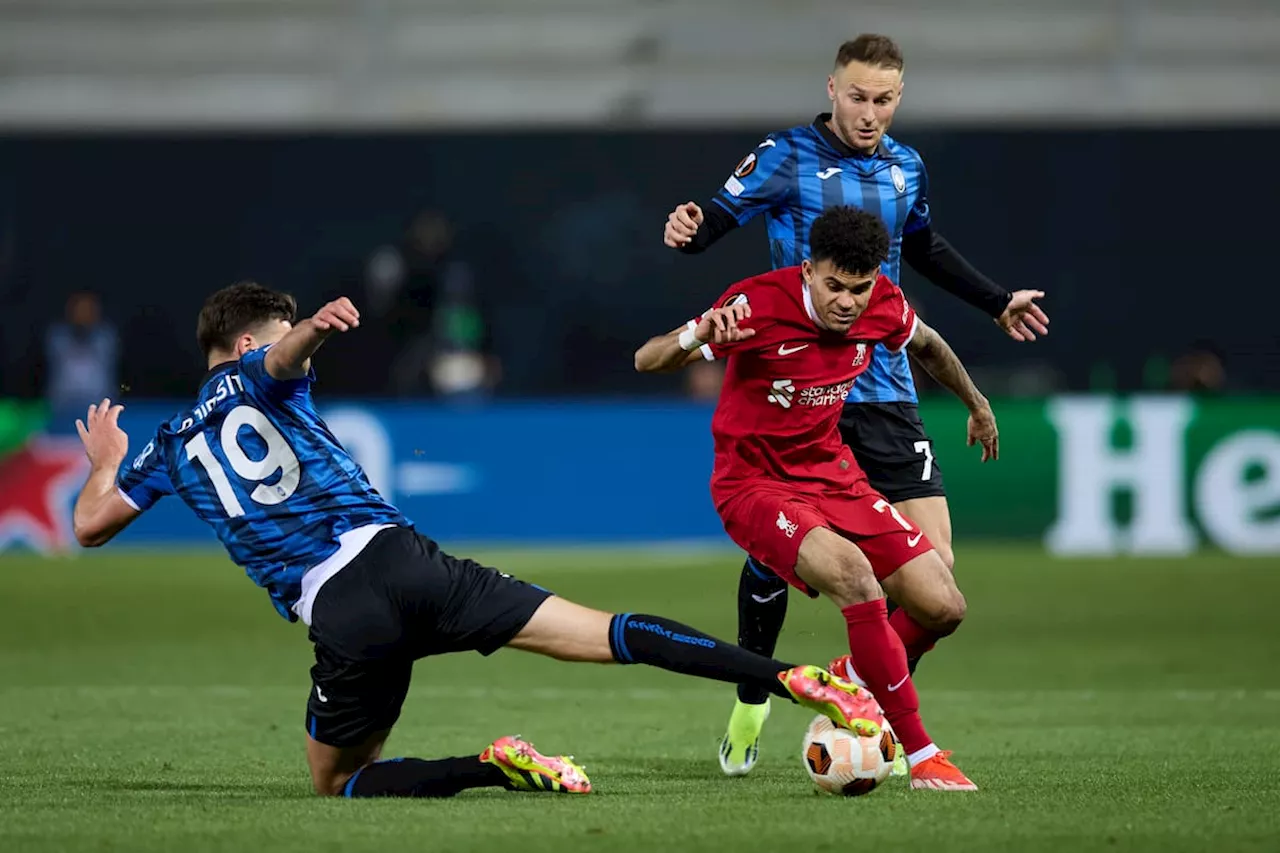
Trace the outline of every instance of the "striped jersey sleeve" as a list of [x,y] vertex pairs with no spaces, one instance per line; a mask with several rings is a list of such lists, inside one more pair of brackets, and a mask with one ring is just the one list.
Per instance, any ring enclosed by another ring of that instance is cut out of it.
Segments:
[[117,487],[121,495],[136,511],[146,511],[162,497],[176,493],[169,474],[161,437],[159,431],[132,461],[119,472],[117,479]]
[[795,149],[786,133],[777,133],[769,136],[740,162],[713,198],[714,202],[731,214],[741,226],[758,214],[788,202],[794,193],[796,185],[796,166]]

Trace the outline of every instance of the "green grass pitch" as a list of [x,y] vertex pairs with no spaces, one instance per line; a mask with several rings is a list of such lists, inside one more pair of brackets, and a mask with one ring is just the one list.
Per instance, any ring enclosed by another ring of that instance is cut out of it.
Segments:
[[[923,662],[917,678],[926,724],[982,789],[976,795],[910,791],[899,779],[864,798],[845,800],[814,793],[799,760],[799,740],[810,715],[776,702],[755,773],[744,779],[721,778],[715,755],[733,688],[642,668],[568,665],[506,650],[488,659],[461,655],[422,661],[388,754],[430,756],[476,753],[495,736],[520,732],[545,750],[572,752],[587,765],[597,791],[584,798],[482,791],[443,801],[326,801],[311,795],[303,755],[303,715],[310,657],[303,627],[285,623],[239,571],[215,553],[102,551],[76,559],[0,558],[0,851],[154,850],[443,851],[813,851],[1280,850],[1280,565],[1275,559],[1053,560],[1032,549],[960,544],[958,573],[970,603],[968,622]],[[739,557],[735,552],[667,553],[616,551],[484,552],[475,555],[594,607],[665,614],[731,639]],[[823,665],[844,647],[842,620],[829,605],[794,595],[779,656]]]

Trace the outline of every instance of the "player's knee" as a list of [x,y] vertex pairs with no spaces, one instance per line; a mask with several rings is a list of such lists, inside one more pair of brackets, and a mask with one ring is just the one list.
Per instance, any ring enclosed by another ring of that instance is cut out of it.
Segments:
[[958,589],[954,589],[951,594],[941,597],[930,606],[925,616],[929,629],[943,636],[953,633],[960,625],[966,616],[967,604],[963,595]]
[[955,631],[963,621],[967,612],[967,601],[960,591],[956,590],[943,610],[942,616],[943,628],[949,633]]
[[324,797],[334,797],[341,796],[347,783],[353,774],[331,774],[327,773],[321,774],[313,773],[312,777],[314,794]]

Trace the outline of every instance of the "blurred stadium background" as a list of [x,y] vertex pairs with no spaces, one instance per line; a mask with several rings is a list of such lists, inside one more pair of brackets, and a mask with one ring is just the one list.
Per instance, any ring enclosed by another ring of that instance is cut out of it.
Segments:
[[[537,0],[4,0],[0,5],[0,600],[0,750],[7,807],[0,835],[35,850],[107,841],[132,849],[191,841],[241,850],[268,827],[192,816],[191,799],[305,795],[295,744],[306,688],[304,643],[274,618],[183,507],[162,504],[101,554],[83,555],[68,536],[71,499],[85,474],[71,420],[104,393],[123,401],[134,445],[189,396],[203,371],[194,337],[195,312],[209,291],[246,277],[295,293],[303,311],[345,293],[364,311],[364,328],[327,344],[318,364],[320,408],[378,485],[429,533],[456,550],[479,546],[600,607],[661,608],[731,637],[737,560],[706,495],[715,369],[661,378],[633,374],[632,350],[769,261],[759,220],[703,256],[683,257],[661,245],[662,221],[677,202],[706,199],[767,131],[806,122],[826,108],[824,80],[839,41],[865,31],[891,34],[906,52],[906,93],[892,133],[924,155],[936,228],[1006,288],[1041,287],[1053,324],[1048,339],[1016,345],[975,312],[905,270],[903,285],[923,316],[949,339],[995,404],[1003,458],[984,467],[964,444],[963,410],[922,380],[922,410],[947,478],[970,621],[922,671],[921,694],[976,776],[1035,755],[1049,767],[1136,708],[1159,730],[1162,710],[1192,696],[1225,722],[1212,755],[1166,764],[1173,732],[1121,731],[1142,774],[1048,784],[1028,770],[1023,830],[975,821],[974,850],[1113,845],[1261,850],[1280,833],[1276,597],[1280,590],[1280,295],[1273,261],[1280,179],[1280,6],[1267,0],[968,0],[853,4],[819,0]],[[658,734],[622,675],[593,676],[521,663],[577,703],[596,686],[648,733],[633,744],[596,725],[566,726],[615,769],[635,750],[696,792],[719,783],[712,755],[728,693],[685,689],[700,713]],[[438,681],[405,711],[415,742],[456,749],[480,711],[440,707]],[[838,652],[840,632],[801,602],[783,639],[784,654]],[[804,788],[790,754],[805,721],[792,714],[765,745],[778,791]],[[240,693],[190,694],[212,685],[251,692],[255,719],[214,727],[203,710]],[[1074,804],[1094,821],[1053,823],[1034,804],[1068,786],[1103,798]],[[271,835],[273,846],[346,840],[310,805],[298,834]],[[672,803],[639,799],[634,840],[663,832]],[[197,770],[167,788],[161,765],[189,763],[184,738],[199,738]],[[894,838],[902,811],[868,818],[863,830]],[[1209,777],[1189,806],[1171,780]],[[118,816],[147,806],[154,837]],[[235,756],[261,749],[265,769],[246,772]],[[553,710],[522,730],[559,732]],[[454,677],[490,684],[460,664],[440,663]],[[498,842],[452,835],[452,850]],[[176,715],[196,728],[154,727]],[[641,772],[619,784],[648,792]]]

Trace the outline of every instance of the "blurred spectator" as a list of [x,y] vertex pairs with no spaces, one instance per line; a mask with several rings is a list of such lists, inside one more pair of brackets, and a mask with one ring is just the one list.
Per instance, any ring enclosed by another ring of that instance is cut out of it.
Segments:
[[101,304],[96,294],[80,290],[67,299],[65,320],[51,325],[45,335],[46,378],[46,398],[50,407],[52,432],[74,431],[74,420],[85,416],[87,406],[106,397],[115,398],[119,396],[119,346],[116,327],[102,317]]
[[718,400],[723,382],[724,368],[721,362],[711,362],[700,360],[690,365],[685,372],[685,385],[687,396],[694,400],[714,402]]
[[491,353],[487,321],[471,264],[456,256],[454,227],[442,213],[428,210],[415,217],[401,243],[380,247],[370,258],[365,275],[365,299],[368,309],[394,348],[390,355],[392,391],[400,396],[433,394],[455,398],[486,396],[499,379],[499,365]]
[[1225,390],[1227,383],[1225,357],[1221,349],[1213,341],[1201,340],[1193,344],[1189,350],[1174,360],[1170,370],[1170,390],[1203,393],[1217,393]]

